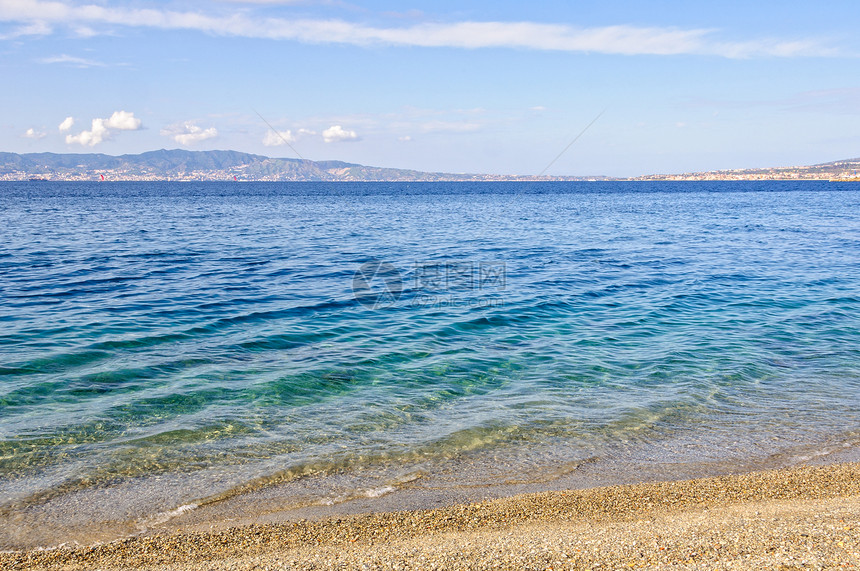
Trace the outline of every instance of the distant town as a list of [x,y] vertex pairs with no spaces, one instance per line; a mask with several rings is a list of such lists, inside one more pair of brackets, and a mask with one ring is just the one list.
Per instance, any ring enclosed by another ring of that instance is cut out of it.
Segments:
[[860,158],[856,158],[815,165],[769,168],[723,170],[675,174],[659,174],[636,177],[628,180],[680,181],[757,180],[832,180],[855,181],[860,180]]
[[206,151],[160,150],[134,155],[32,153],[28,154],[0,153],[0,181],[285,181],[381,181],[398,182],[479,181],[578,181],[617,180],[648,181],[805,180],[860,181],[860,158],[836,161],[819,165],[725,170],[674,174],[656,174],[627,178],[600,176],[544,176],[440,173],[367,166],[339,161],[313,161],[298,159],[274,158],[233,151]]

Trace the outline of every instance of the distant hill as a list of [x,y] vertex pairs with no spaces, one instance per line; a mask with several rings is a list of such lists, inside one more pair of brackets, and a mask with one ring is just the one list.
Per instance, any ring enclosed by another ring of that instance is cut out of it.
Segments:
[[525,176],[488,174],[453,174],[367,166],[339,161],[315,161],[286,158],[275,158],[233,151],[162,150],[130,155],[30,153],[22,154],[0,152],[0,180],[26,180],[32,178],[52,180],[97,180],[104,176],[106,180],[217,180],[268,181],[440,181],[559,180],[785,180],[856,179],[860,170],[860,158],[843,160],[808,166],[724,170],[675,174],[659,174],[623,179],[602,176],[580,177]]
[[740,169],[710,171],[665,175],[667,174],[648,175],[634,178],[634,180],[856,180],[860,171],[860,158],[855,158],[805,166]]
[[234,180],[277,181],[423,181],[488,180],[579,180],[579,177],[528,177],[468,174],[434,173],[400,169],[374,167],[337,161],[315,161],[285,158],[275,158],[233,151],[193,151],[164,149],[133,155],[112,156],[103,154],[65,154],[43,153],[20,154],[0,152],[0,180],[26,180],[30,178],[42,178],[50,180],[94,180],[104,176],[106,180]]

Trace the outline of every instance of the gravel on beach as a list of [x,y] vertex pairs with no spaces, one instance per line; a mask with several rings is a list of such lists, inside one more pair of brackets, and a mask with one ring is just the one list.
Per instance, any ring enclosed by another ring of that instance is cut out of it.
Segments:
[[860,462],[699,479],[532,494],[432,510],[354,515],[324,520],[247,526],[203,532],[186,532],[131,538],[93,546],[0,553],[0,569],[128,569],[132,568],[192,570],[297,569],[759,569],[823,569],[860,567]]

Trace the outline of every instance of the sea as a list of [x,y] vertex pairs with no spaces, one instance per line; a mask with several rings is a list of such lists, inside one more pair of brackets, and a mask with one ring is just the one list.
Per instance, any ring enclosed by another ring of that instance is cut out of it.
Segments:
[[804,464],[860,460],[860,184],[821,181],[735,182],[446,182],[434,183],[0,182],[0,550],[90,543],[171,530],[324,517],[368,511],[424,508],[534,491],[694,477]]

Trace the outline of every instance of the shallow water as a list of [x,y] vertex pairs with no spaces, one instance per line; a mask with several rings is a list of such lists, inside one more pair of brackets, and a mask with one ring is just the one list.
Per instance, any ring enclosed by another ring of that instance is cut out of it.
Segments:
[[[752,466],[787,465],[856,448],[860,439],[860,195],[852,183],[732,183],[298,183],[4,183],[0,192],[0,548],[132,533],[228,504],[233,515],[371,499],[406,490],[439,498],[461,497],[468,490],[546,488],[555,485],[626,480],[643,473],[663,477]],[[62,532],[38,540],[31,529],[49,522]]]

